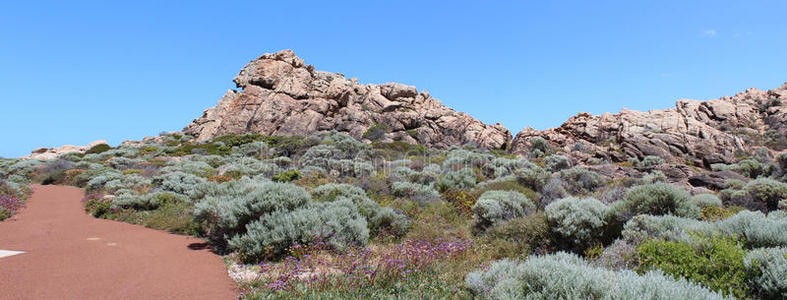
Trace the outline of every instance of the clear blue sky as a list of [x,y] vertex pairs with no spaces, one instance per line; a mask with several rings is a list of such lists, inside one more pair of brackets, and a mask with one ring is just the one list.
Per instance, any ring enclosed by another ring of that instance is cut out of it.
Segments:
[[73,1],[5,1],[0,4],[0,142],[0,157],[22,156],[36,147],[86,143],[105,138],[112,144],[181,129],[220,99],[243,64],[263,53],[289,48],[320,70],[343,73],[367,83],[400,82],[426,89],[443,103],[489,123],[501,122],[515,134],[527,125],[541,129],[560,125],[565,119],[583,110],[596,114],[626,108],[644,110],[672,107],[678,98],[710,99],[751,88],[775,88],[787,80],[787,1],[513,1],[509,2],[351,1],[294,2],[290,1],[127,1]]

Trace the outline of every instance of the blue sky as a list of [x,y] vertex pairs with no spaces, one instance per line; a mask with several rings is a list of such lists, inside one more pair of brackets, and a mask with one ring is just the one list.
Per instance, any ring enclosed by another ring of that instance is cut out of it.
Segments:
[[678,98],[708,99],[739,92],[749,87],[774,88],[787,81],[787,17],[787,1],[513,1],[509,2],[355,1],[165,1],[73,1],[5,1],[0,4],[0,141],[0,157],[22,156],[37,147],[87,143],[100,138],[114,144],[183,128],[234,86],[231,81],[244,64],[263,53],[291,49],[319,70],[339,72],[367,83],[400,82],[426,89],[445,104],[488,123],[502,122],[514,133],[527,126],[543,129],[560,125],[565,119],[582,111],[594,113],[615,112],[624,107],[642,110],[672,107]]

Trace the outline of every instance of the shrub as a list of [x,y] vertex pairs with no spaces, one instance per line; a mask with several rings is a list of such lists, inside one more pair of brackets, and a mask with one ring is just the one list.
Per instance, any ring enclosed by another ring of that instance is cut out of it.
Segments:
[[376,123],[375,124],[371,126],[363,133],[362,137],[371,141],[377,141],[383,138],[388,131],[388,127],[384,124]]
[[475,174],[472,169],[465,168],[457,171],[452,171],[447,173],[440,178],[437,185],[439,191],[443,192],[448,190],[459,189],[470,189],[476,186],[476,178]]
[[195,187],[206,182],[206,179],[191,174],[178,171],[177,172],[169,173],[154,178],[153,184],[157,185],[164,191],[168,191],[189,196],[190,197],[194,196]]
[[754,198],[751,194],[744,190],[729,189],[725,189],[720,191],[718,195],[720,196],[725,204],[729,206],[740,206],[753,211],[758,211],[767,212],[768,210],[767,203],[758,200]]
[[599,256],[592,261],[593,265],[614,270],[621,270],[630,269],[638,265],[636,251],[636,247],[637,245],[629,241],[618,239],[605,248]]
[[527,197],[520,193],[515,191],[488,191],[481,195],[472,208],[476,222],[476,227],[480,229],[485,229],[489,227],[506,221],[511,219],[525,216],[534,209],[534,205]]
[[299,171],[295,170],[289,170],[275,175],[271,178],[273,181],[282,182],[290,182],[301,178],[301,175]]
[[474,293],[486,299],[723,299],[722,296],[703,287],[682,279],[674,279],[656,270],[640,275],[630,271],[612,271],[591,266],[580,257],[562,252],[544,256],[532,256],[521,262],[503,260],[492,263],[488,269],[481,271],[475,271],[467,275],[465,283]]
[[666,182],[667,182],[668,178],[667,177],[662,171],[658,170],[654,170],[650,172],[650,173],[643,177],[643,181],[647,183]]
[[660,157],[656,156],[646,156],[642,159],[641,164],[641,166],[646,167],[651,167],[659,165],[664,164],[665,161]]
[[238,234],[245,232],[245,226],[249,223],[275,211],[290,211],[307,205],[311,199],[310,194],[303,188],[287,183],[265,182],[254,182],[250,180],[232,181],[220,184],[202,185],[200,190],[194,194],[204,194],[204,199],[195,205],[195,220],[203,224],[205,231],[209,238],[221,248],[226,240],[231,238]]
[[423,205],[436,202],[440,200],[440,196],[438,192],[428,185],[405,182],[394,182],[392,185],[392,192],[394,196],[408,198],[416,202],[421,205]]
[[497,178],[512,175],[514,170],[521,168],[530,167],[535,165],[525,159],[520,158],[514,159],[499,157],[491,160],[488,164],[484,165],[484,172],[487,176]]
[[536,191],[540,191],[547,182],[551,178],[551,174],[547,171],[537,166],[533,166],[531,167],[518,169],[513,172],[519,182],[524,185],[529,187]]
[[625,239],[635,241],[653,238],[675,241],[690,242],[694,241],[693,234],[700,234],[704,236],[724,236],[734,238],[744,238],[744,243],[747,248],[787,246],[787,235],[783,234],[787,231],[787,217],[774,213],[767,216],[760,212],[753,212],[744,210],[729,218],[713,222],[707,222],[667,215],[663,216],[640,215],[635,217],[625,224],[622,234]]
[[24,206],[23,199],[19,195],[11,194],[0,193],[0,222],[10,217],[16,213],[20,209]]
[[531,157],[535,158],[540,157],[544,155],[551,154],[553,151],[551,147],[546,140],[540,137],[534,137],[529,140],[531,145],[531,151],[530,149]]
[[744,259],[744,264],[747,269],[755,275],[752,281],[754,289],[757,293],[757,295],[765,299],[782,299],[787,298],[787,248],[782,247],[776,248],[762,248],[756,249],[748,253]]
[[545,207],[553,201],[557,199],[563,198],[567,196],[568,194],[563,186],[564,184],[562,180],[558,176],[550,179],[547,183],[542,189],[539,195],[537,206],[541,209]]
[[722,203],[720,199],[715,195],[711,194],[699,194],[691,196],[691,201],[697,206],[701,208],[712,207],[721,207]]
[[566,169],[571,167],[571,163],[568,157],[561,155],[550,155],[542,159],[545,165],[547,170],[551,172],[556,172],[561,170]]
[[452,149],[447,155],[445,160],[442,165],[444,169],[449,171],[461,169],[467,169],[475,167],[482,167],[486,166],[487,162],[491,161],[493,157],[492,155],[479,153],[463,149]]
[[578,249],[583,249],[599,239],[603,234],[603,228],[606,224],[605,220],[609,212],[609,208],[601,202],[593,198],[577,198],[571,197],[558,200],[546,206],[545,211],[547,217],[554,231],[558,233],[563,239]]
[[701,211],[690,199],[689,193],[682,189],[665,183],[654,183],[631,188],[622,201],[618,202],[614,205],[614,209],[619,216],[627,214],[632,216],[638,214],[662,215],[669,214],[685,217],[694,218],[699,218],[701,215]]
[[323,169],[327,169],[329,166],[329,160],[333,159],[339,156],[339,150],[331,145],[326,145],[322,144],[310,148],[301,156],[299,160],[299,164],[303,167],[315,167]]
[[496,259],[503,258],[523,258],[527,256],[531,253],[545,247],[551,243],[550,238],[551,234],[550,227],[545,215],[542,213],[535,213],[528,216],[512,219],[508,221],[494,226],[488,229],[485,233],[485,244],[489,245],[492,257]]
[[110,150],[111,148],[110,146],[104,143],[102,143],[94,146],[87,150],[85,154],[98,154],[103,153]]
[[744,186],[744,190],[750,194],[755,200],[760,201],[766,204],[769,211],[778,209],[778,203],[780,200],[787,199],[787,183],[780,182],[769,178],[758,178],[748,183]]
[[169,203],[188,202],[187,197],[169,192],[157,192],[143,195],[125,194],[117,195],[113,201],[112,199],[112,207],[123,208],[132,208],[138,210],[153,210],[158,208],[162,205]]
[[640,272],[659,269],[669,274],[696,282],[708,287],[712,290],[728,295],[732,295],[738,298],[745,298],[749,293],[747,282],[748,273],[743,265],[744,250],[739,242],[730,238],[714,237],[698,238],[692,243],[658,240],[649,240],[640,245],[637,250]]
[[733,168],[733,170],[747,177],[752,178],[756,178],[767,173],[766,167],[758,161],[754,159],[745,159],[738,162]]
[[567,191],[573,194],[583,194],[591,192],[601,185],[601,179],[597,173],[593,171],[581,168],[572,168],[560,172],[560,178],[564,181],[564,185]]
[[331,183],[320,186],[311,191],[315,200],[322,201],[335,201],[339,199],[350,199],[357,207],[359,212],[366,220],[372,234],[376,235],[383,231],[389,232],[395,236],[400,236],[404,235],[409,227],[409,221],[405,215],[398,213],[389,207],[382,207],[376,202],[370,199],[362,189],[356,186],[345,184],[335,184]]
[[369,235],[366,222],[350,199],[343,198],[336,201],[316,203],[291,211],[280,210],[264,215],[257,221],[251,223],[246,226],[247,232],[238,236],[229,241],[230,248],[238,250],[245,262],[255,262],[265,258],[274,258],[281,257],[289,247],[295,244],[300,245],[309,245],[314,243],[323,242],[335,250],[341,251],[350,246],[361,246],[365,245]]

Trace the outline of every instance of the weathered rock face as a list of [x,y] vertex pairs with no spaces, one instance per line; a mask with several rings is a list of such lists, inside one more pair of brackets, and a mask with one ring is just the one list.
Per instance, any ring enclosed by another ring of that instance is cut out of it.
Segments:
[[103,140],[97,140],[85,146],[81,146],[65,145],[60,147],[54,148],[41,148],[34,150],[31,154],[27,156],[21,157],[21,159],[53,160],[58,158],[59,156],[64,155],[70,153],[77,153],[84,154],[88,150],[97,145],[102,144],[107,144],[107,141]]
[[316,132],[335,130],[347,133],[358,139],[419,143],[432,147],[442,148],[469,143],[491,149],[504,149],[511,145],[512,135],[502,124],[488,125],[465,114],[444,106],[425,91],[418,91],[415,87],[396,83],[388,83],[380,85],[358,83],[356,79],[346,79],[342,74],[317,71],[310,65],[306,65],[291,49],[272,54],[265,54],[244,67],[234,81],[241,91],[229,90],[216,106],[205,111],[203,115],[185,128],[184,133],[196,136],[198,140],[206,140],[218,136],[232,134],[259,133],[265,135],[308,135]]
[[576,160],[585,161],[592,157],[614,161],[624,161],[630,157],[659,156],[670,162],[684,162],[707,166],[713,163],[734,162],[736,152],[763,145],[775,150],[783,150],[787,133],[787,83],[779,88],[767,91],[751,89],[733,96],[709,101],[678,100],[675,108],[642,112],[623,109],[620,113],[597,116],[582,113],[572,117],[560,127],[542,131],[526,128],[518,133],[512,144],[512,152],[519,155],[527,155],[530,150],[530,140],[535,137],[542,137],[555,147],[560,147]]

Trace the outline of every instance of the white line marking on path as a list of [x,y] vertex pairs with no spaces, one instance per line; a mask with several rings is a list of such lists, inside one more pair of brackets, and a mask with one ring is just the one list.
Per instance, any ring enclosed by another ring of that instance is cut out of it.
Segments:
[[0,250],[0,258],[2,258],[25,253],[27,252],[21,251],[16,251],[4,250]]

